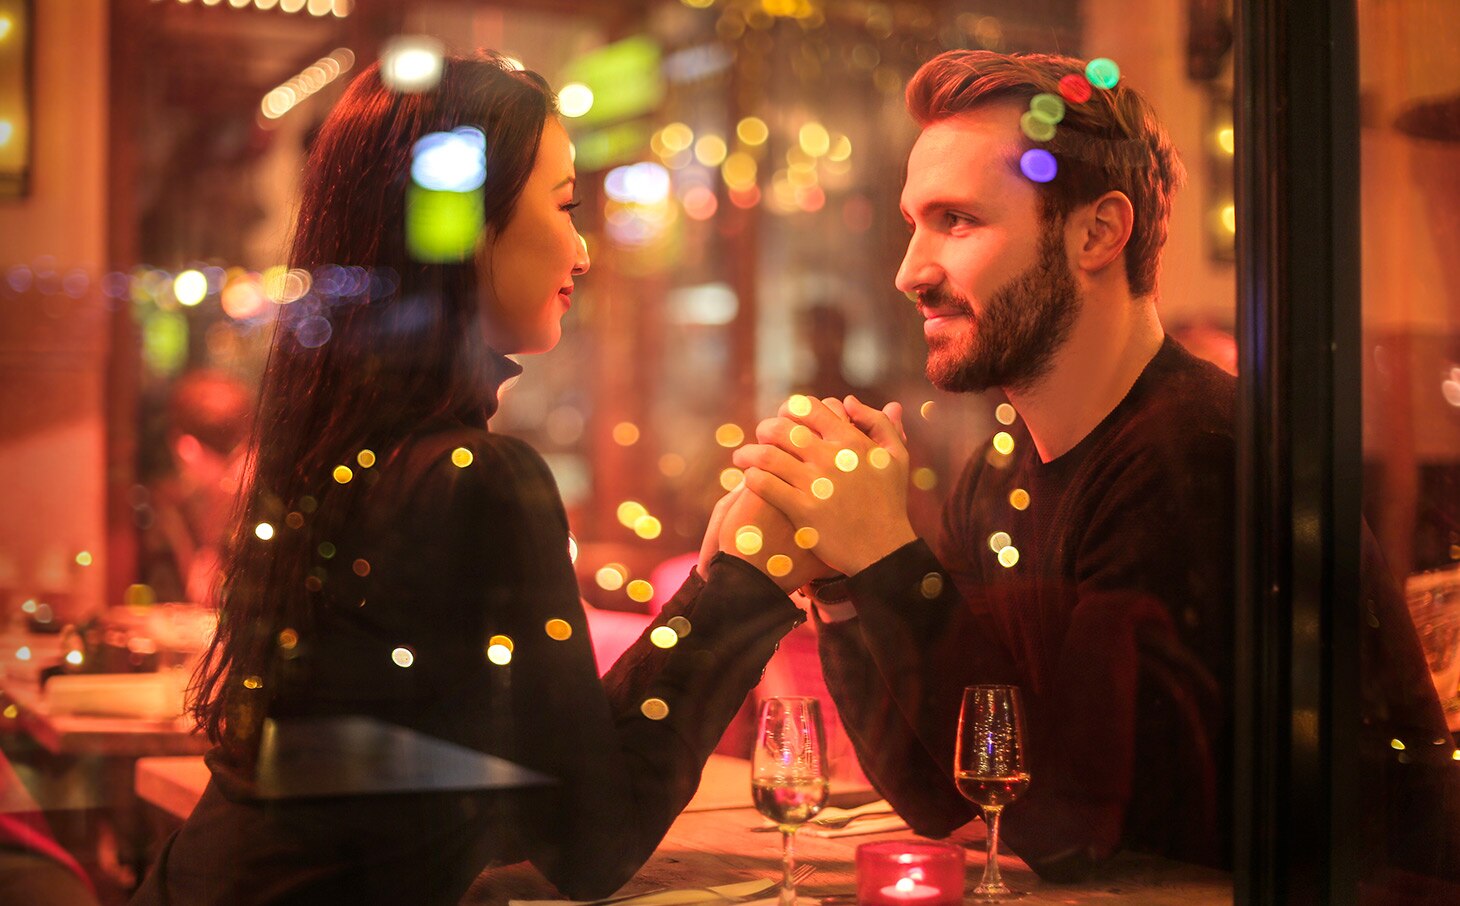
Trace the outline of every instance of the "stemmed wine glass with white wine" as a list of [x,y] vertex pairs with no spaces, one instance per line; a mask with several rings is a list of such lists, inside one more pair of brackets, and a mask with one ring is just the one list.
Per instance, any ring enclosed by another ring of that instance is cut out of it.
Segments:
[[971,893],[975,899],[994,900],[1015,898],[1024,895],[1003,884],[998,865],[999,821],[1003,807],[1017,799],[1028,787],[1030,779],[1024,752],[1023,731],[1025,722],[1018,687],[1006,685],[978,685],[965,687],[959,721],[954,770],[956,787],[963,796],[981,808],[988,828],[986,866],[981,882]]
[[791,906],[795,901],[792,836],[801,825],[820,812],[828,798],[828,781],[824,765],[825,740],[818,700],[807,697],[779,697],[765,700],[761,708],[755,748],[752,760],[752,791],[754,803],[759,812],[776,823],[782,834],[783,871],[780,906]]

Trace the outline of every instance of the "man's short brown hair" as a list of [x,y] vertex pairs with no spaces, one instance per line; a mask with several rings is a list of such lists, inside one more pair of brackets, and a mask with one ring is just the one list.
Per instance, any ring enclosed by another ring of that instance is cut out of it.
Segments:
[[[1122,82],[1112,89],[1094,88],[1091,98],[1082,103],[1066,103],[1066,111],[1051,142],[1037,143],[1024,137],[1025,147],[1044,147],[1055,155],[1058,167],[1057,177],[1040,187],[1043,218],[1054,221],[1112,189],[1124,192],[1134,207],[1134,225],[1124,256],[1130,291],[1139,297],[1154,292],[1161,250],[1166,240],[1173,193],[1184,181],[1185,171],[1167,133],[1145,98]],[[943,53],[922,66],[906,88],[907,109],[921,127],[996,103],[1012,101],[1023,104],[1039,93],[1060,94],[1060,78],[1074,74],[1084,79],[1085,62],[1071,57],[1042,54],[1003,54],[986,51],[955,50]]]

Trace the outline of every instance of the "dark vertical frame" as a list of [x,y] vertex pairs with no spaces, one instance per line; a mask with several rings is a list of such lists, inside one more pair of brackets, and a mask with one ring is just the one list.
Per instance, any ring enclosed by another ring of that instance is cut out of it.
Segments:
[[1236,896],[1238,904],[1343,904],[1357,901],[1358,675],[1358,579],[1361,476],[1359,328],[1360,324],[1356,10],[1353,0],[1237,0],[1237,153],[1239,388],[1239,530],[1236,731]]

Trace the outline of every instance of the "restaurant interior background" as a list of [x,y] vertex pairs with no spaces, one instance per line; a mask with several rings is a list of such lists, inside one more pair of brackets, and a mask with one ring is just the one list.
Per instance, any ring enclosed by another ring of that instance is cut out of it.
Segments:
[[[1190,181],[1177,200],[1161,275],[1161,315],[1169,331],[1231,372],[1237,370],[1232,11],[1225,0],[897,0],[682,0],[469,2],[382,0],[0,0],[0,564],[0,626],[81,624],[124,604],[199,600],[208,574],[178,555],[210,519],[188,482],[225,483],[279,304],[318,307],[304,344],[329,342],[323,297],[360,274],[292,272],[283,258],[300,160],[313,130],[350,79],[400,36],[428,36],[449,53],[496,47],[562,86],[579,82],[593,94],[564,93],[564,117],[576,146],[583,232],[593,256],[557,350],[525,362],[525,377],[507,393],[493,429],[525,437],[548,459],[569,508],[584,598],[603,611],[645,612],[676,587],[713,503],[734,480],[730,451],[793,390],[902,401],[909,415],[916,525],[931,534],[943,494],[962,462],[996,430],[994,397],[963,398],[931,390],[923,376],[920,324],[891,282],[907,239],[897,208],[904,157],[917,131],[903,109],[901,89],[920,62],[949,47],[1052,51],[1109,58],[1152,100],[1184,157]],[[1397,577],[1407,577],[1438,682],[1452,705],[1460,681],[1460,336],[1460,25],[1444,0],[1359,0],[1365,512]],[[6,707],[0,743],[25,768],[44,774]],[[78,853],[91,869],[115,870],[94,853]]]

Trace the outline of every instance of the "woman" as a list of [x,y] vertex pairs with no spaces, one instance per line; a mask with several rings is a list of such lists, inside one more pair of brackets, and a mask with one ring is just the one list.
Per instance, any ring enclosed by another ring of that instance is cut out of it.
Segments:
[[[282,307],[263,388],[249,477],[220,595],[220,626],[193,689],[193,713],[217,746],[206,756],[213,777],[195,812],[166,846],[135,898],[135,903],[456,903],[483,866],[527,858],[570,897],[600,897],[617,888],[643,863],[692,794],[704,761],[780,638],[801,616],[776,586],[746,561],[715,553],[718,531],[712,520],[702,564],[654,623],[686,617],[692,630],[668,651],[641,638],[599,683],[575,580],[563,507],[542,458],[522,442],[487,431],[500,383],[520,370],[503,355],[550,350],[589,256],[572,223],[574,175],[570,145],[546,82],[491,57],[446,60],[439,87],[427,94],[396,94],[372,67],[357,78],[322,127],[308,161],[290,265],[313,273],[314,293]],[[481,239],[466,261],[425,264],[411,258],[412,149],[422,137],[466,126],[486,140]],[[381,740],[414,733],[404,752],[451,745],[508,759],[549,779],[545,785],[495,792],[456,788],[428,769],[404,792],[390,759],[360,747],[332,753],[323,740],[359,730],[363,717]],[[322,750],[300,762],[274,755],[276,742],[303,725]]]

